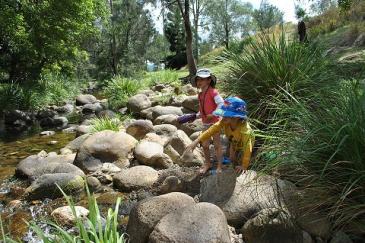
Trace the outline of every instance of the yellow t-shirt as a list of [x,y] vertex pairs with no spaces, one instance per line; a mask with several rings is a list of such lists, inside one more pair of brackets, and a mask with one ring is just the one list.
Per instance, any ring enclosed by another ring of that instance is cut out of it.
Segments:
[[223,128],[224,134],[230,139],[231,145],[236,152],[241,151],[242,153],[242,165],[245,170],[247,169],[249,164],[253,148],[254,140],[253,132],[248,122],[245,121],[239,124],[239,126],[234,130],[231,129],[229,125],[224,125],[221,120],[213,125],[207,130],[200,135],[198,139],[202,142],[207,140],[211,138],[215,133],[220,133]]

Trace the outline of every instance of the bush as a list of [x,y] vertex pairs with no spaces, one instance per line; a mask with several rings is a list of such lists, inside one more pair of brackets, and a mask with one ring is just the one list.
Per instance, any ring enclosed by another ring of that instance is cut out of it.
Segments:
[[120,76],[118,76],[107,82],[106,88],[105,86],[104,89],[104,93],[108,99],[109,105],[114,109],[118,109],[126,105],[128,98],[129,98],[137,93],[139,89],[141,89],[143,86],[142,82],[138,82],[140,81],[134,79],[124,78]]
[[[304,45],[294,41],[288,41],[283,32],[278,38],[261,35],[256,38],[251,40],[249,44],[244,47],[243,55],[231,52],[226,52],[223,61],[228,63],[227,81],[224,84],[224,88],[228,93],[232,93],[245,99],[254,104],[256,108],[260,106],[260,101],[269,99],[280,90],[284,90],[298,96],[304,96],[326,84],[330,77],[331,73],[327,70],[329,61],[324,56],[321,49],[316,44],[310,44]],[[264,109],[264,106],[258,109]]]
[[76,96],[80,91],[84,84],[72,79],[57,75],[51,74],[46,74],[41,77],[40,80],[26,84],[19,84],[15,83],[3,84],[0,85],[0,109],[3,110],[19,109],[24,110],[37,110],[51,104],[58,105],[62,104],[66,101]]
[[[310,98],[297,98],[287,93],[281,93],[289,102],[284,102],[282,97],[270,101],[271,105],[278,111],[276,119],[268,129],[267,135],[276,139],[267,139],[256,164],[259,168],[273,172],[278,172],[282,177],[293,181],[305,191],[303,205],[307,210],[327,212],[335,229],[345,229],[350,233],[365,233],[365,156],[364,152],[365,142],[365,102],[364,85],[356,81],[345,81],[340,85],[335,85],[325,93],[316,93]],[[267,159],[273,154],[277,156]]]
[[142,83],[147,86],[151,86],[157,84],[165,84],[176,85],[180,83],[179,79],[179,75],[178,71],[166,69],[161,71],[151,72],[146,73],[144,79],[143,77]]

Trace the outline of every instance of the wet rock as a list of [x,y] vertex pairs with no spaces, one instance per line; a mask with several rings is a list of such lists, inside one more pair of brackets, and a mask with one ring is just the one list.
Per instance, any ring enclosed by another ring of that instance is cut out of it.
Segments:
[[171,114],[180,116],[181,115],[183,114],[181,107],[167,106],[155,106],[152,112],[152,119],[150,120],[155,120],[156,118],[160,116],[165,115]]
[[130,213],[129,220],[127,227],[127,232],[130,237],[130,241],[138,243],[147,242],[150,234],[153,230],[156,225],[164,216],[181,208],[194,204],[193,198],[182,193],[174,193],[165,194],[161,196],[151,197],[139,202],[135,207],[133,207]]
[[81,94],[76,97],[76,105],[78,106],[82,106],[88,104],[92,104],[97,102],[97,100],[93,95],[87,94]]
[[146,134],[153,131],[154,129],[152,122],[149,120],[135,120],[126,127],[126,132],[138,140],[142,139]]
[[101,185],[102,186],[100,182],[96,177],[92,176],[88,176],[86,179],[87,184],[90,190],[90,191],[95,192],[101,189]]
[[182,103],[182,106],[185,108],[194,112],[198,112],[199,110],[199,100],[197,95],[192,95],[194,96],[190,96],[186,97]]
[[101,131],[89,136],[84,142],[81,146],[79,151],[77,154],[74,164],[79,167],[83,170],[88,172],[97,170],[101,168],[103,163],[109,162],[107,163],[119,162],[123,161],[129,158],[138,141],[128,134],[123,132],[116,132],[105,130],[107,131]]
[[75,216],[70,206],[64,206],[56,209],[51,213],[51,215],[57,224],[61,226],[74,226],[76,222],[76,218],[78,218],[86,220],[89,213],[89,210],[81,206],[74,206],[75,214],[76,212],[76,217]]
[[46,109],[38,111],[37,115],[36,115],[38,119],[41,119],[39,120],[46,118],[52,118],[57,115],[57,112],[53,110],[49,109]]
[[149,242],[153,243],[172,242],[191,243],[189,242],[203,243],[208,242],[231,243],[230,235],[226,219],[224,214],[220,208],[210,203],[199,203],[194,205],[190,205],[170,213],[163,217],[155,227],[149,237]]
[[128,109],[133,113],[140,114],[141,111],[151,107],[151,102],[149,98],[144,94],[138,94],[134,96],[133,96],[128,100],[127,105]]
[[150,187],[155,183],[158,178],[158,172],[152,168],[147,166],[136,166],[128,169],[124,169],[113,177],[113,182],[114,186],[124,192],[129,192],[133,190],[136,190]]
[[66,127],[67,127],[68,123],[68,119],[65,117],[56,117],[52,120],[54,121],[54,127],[55,125],[58,129],[62,129]]
[[303,242],[303,236],[302,232],[293,222],[293,220],[290,215],[286,212],[278,208],[269,208],[261,210],[255,217],[248,220],[243,227],[242,230],[244,238],[247,242],[251,242],[264,243],[268,242],[273,243],[290,243]]
[[23,111],[17,110],[13,110],[11,111],[5,111],[4,114],[4,123],[11,126],[12,125],[17,121],[23,121],[24,123],[24,125],[31,125],[32,123],[32,118],[31,114],[28,113]]
[[55,174],[44,174],[34,181],[32,183],[26,190],[25,195],[28,200],[34,200],[48,198],[54,199],[55,198],[62,197],[63,195],[57,186],[57,185],[68,195],[72,194],[77,193],[83,190],[84,184],[83,177],[69,173],[57,173]]

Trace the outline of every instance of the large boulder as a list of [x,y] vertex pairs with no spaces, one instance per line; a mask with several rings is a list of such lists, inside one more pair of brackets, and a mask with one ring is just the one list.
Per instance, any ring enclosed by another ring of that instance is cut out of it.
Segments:
[[198,112],[199,110],[199,100],[197,95],[192,95],[194,96],[190,96],[186,97],[182,103],[182,106],[185,108],[190,110],[194,112]]
[[34,200],[48,198],[54,199],[55,198],[62,197],[63,195],[59,187],[68,195],[80,192],[84,187],[84,182],[82,176],[76,175],[69,173],[57,173],[55,174],[44,174],[34,181],[32,183],[25,191],[25,197],[29,200]]
[[194,166],[201,166],[204,160],[201,150],[202,149],[196,148],[193,153],[189,153],[182,156],[184,152],[188,145],[192,143],[192,142],[188,136],[181,130],[177,130],[173,135],[171,138],[169,143],[165,148],[164,152],[171,157],[171,158],[174,162],[175,163],[181,166],[187,166],[185,167]]
[[91,134],[88,133],[84,134],[76,138],[70,142],[64,147],[68,149],[69,149],[74,152],[78,151],[79,150],[81,146],[84,142],[90,135]]
[[198,119],[190,123],[185,123],[180,126],[180,129],[184,131],[188,136],[191,136],[193,133],[202,131],[204,128],[203,124],[201,119]]
[[134,96],[133,96],[128,100],[127,105],[128,108],[131,112],[139,114],[141,111],[150,107],[151,107],[151,102],[149,98],[144,94],[138,94]]
[[94,134],[88,137],[81,146],[79,151],[77,154],[74,164],[79,167],[83,170],[87,172],[95,171],[101,168],[103,163],[107,162],[110,163],[119,163],[123,162],[128,159],[131,154],[137,143],[137,140],[128,134],[124,132],[116,132],[105,130]]
[[180,116],[172,114],[167,114],[169,115],[163,115],[156,118],[153,123],[156,125],[166,124],[170,124],[175,126],[178,127],[180,125],[177,120],[177,118]]
[[76,97],[76,105],[78,106],[82,106],[88,104],[92,104],[97,102],[97,100],[93,95],[87,94],[81,94]]
[[154,129],[152,122],[149,120],[135,120],[126,127],[126,132],[138,140],[142,139],[146,134],[153,131]]
[[130,238],[130,242],[141,243],[147,242],[150,234],[153,230],[156,225],[160,220],[164,216],[181,208],[191,205],[195,204],[194,199],[186,194],[175,192],[163,195],[154,197],[147,198],[141,201],[131,210],[127,227],[127,232]]
[[303,234],[301,229],[296,226],[293,220],[290,215],[286,212],[278,208],[268,208],[262,210],[253,218],[248,220],[245,224],[242,229],[243,235],[247,242],[264,243],[303,243]]
[[124,169],[113,177],[113,182],[114,186],[124,192],[129,192],[133,190],[136,190],[150,187],[157,181],[158,177],[158,172],[152,168],[148,166],[142,166],[136,166],[128,169]]
[[83,171],[76,166],[72,164],[68,163],[59,163],[55,162],[57,163],[42,164],[38,166],[35,167],[33,173],[28,177],[33,180],[45,174],[68,173],[76,175],[83,176],[85,175]]
[[152,120],[154,120],[158,117],[164,115],[172,114],[177,115],[179,116],[183,114],[183,113],[180,107],[168,106],[155,106],[152,112]]
[[158,135],[165,137],[171,137],[178,129],[174,126],[170,124],[163,124],[159,125],[155,125],[154,128],[154,132]]
[[193,205],[184,207],[179,210],[170,213],[163,217],[155,227],[149,238],[149,242],[154,243],[172,242],[187,243],[204,243],[208,242],[213,243],[230,243],[231,241],[227,221],[224,214],[220,208],[210,203],[200,203]]
[[80,173],[74,166],[70,166],[73,162],[75,158],[76,154],[68,154],[66,155],[61,155],[51,156],[45,157],[36,155],[32,155],[26,158],[19,162],[16,168],[15,173],[16,176],[22,178],[27,178],[29,179],[40,175],[45,173],[39,173],[43,170],[46,170],[49,165],[54,163],[58,166],[52,167],[55,171],[52,173],[54,173],[60,169],[62,170],[62,165],[66,166],[65,167],[65,172],[73,171],[75,175]]
[[160,143],[152,142],[144,140],[142,140],[136,147],[134,151],[135,156],[142,164],[154,167],[163,168],[167,168],[172,165],[172,161],[171,160],[167,155],[163,153],[164,148],[163,147]]
[[230,225],[237,227],[241,227],[246,221],[263,209],[268,208],[281,208],[284,210],[288,211],[286,206],[284,197],[294,191],[295,191],[295,186],[288,182],[282,180],[278,180],[271,176],[265,175],[258,176],[256,172],[252,171],[248,171],[238,177],[235,177],[233,170],[227,170],[226,174],[209,176],[204,178],[201,183],[201,196],[199,200],[213,203],[221,207],[225,214]]

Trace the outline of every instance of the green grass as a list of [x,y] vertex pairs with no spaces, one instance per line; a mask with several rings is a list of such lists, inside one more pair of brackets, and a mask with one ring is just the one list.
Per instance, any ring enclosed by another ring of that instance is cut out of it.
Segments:
[[76,226],[78,233],[75,235],[71,234],[55,223],[48,223],[55,230],[51,237],[46,235],[39,226],[33,223],[30,224],[31,228],[35,231],[38,237],[42,239],[44,243],[62,242],[65,243],[92,243],[96,242],[101,243],[122,243],[126,242],[126,238],[124,234],[121,234],[118,228],[119,223],[118,220],[118,214],[119,206],[121,202],[121,198],[118,198],[114,210],[109,208],[105,221],[105,225],[103,228],[102,224],[100,211],[95,197],[89,191],[87,187],[86,187],[88,199],[88,206],[89,214],[86,221],[76,216],[75,205],[71,198],[63,192],[64,196],[72,210],[73,214],[76,219]]
[[179,78],[181,77],[180,73],[178,71],[166,69],[166,70],[159,71],[153,72],[149,72],[145,73],[145,74],[142,80],[144,80],[142,82],[148,86],[152,86],[156,84],[169,84],[173,86],[176,85],[178,85],[180,82]]
[[123,121],[132,117],[132,114],[128,115],[120,116],[118,116],[114,118],[103,117],[99,118],[93,118],[91,122],[92,128],[92,133],[93,133],[105,130],[118,131],[120,130]]
[[[272,118],[274,121],[265,133],[272,139],[267,139],[262,147],[256,164],[258,169],[279,173],[281,177],[295,182],[305,192],[306,198],[299,204],[307,211],[320,211],[327,214],[331,220],[333,229],[341,229],[351,234],[359,235],[365,233],[365,156],[364,152],[365,144],[365,106],[364,83],[353,80],[347,80],[338,85],[334,85],[325,92],[313,94],[310,98],[298,98],[286,92],[281,92],[282,97],[272,100],[270,105],[277,110],[277,116]],[[269,159],[271,153],[276,155]],[[287,102],[283,102],[286,98]]]
[[118,109],[126,105],[127,102],[130,97],[136,94],[140,89],[144,87],[144,85],[141,81],[133,79],[128,78],[124,78],[120,76],[118,76],[107,82],[106,87],[104,87],[104,93],[105,95],[108,99],[109,105],[114,109]]
[[37,110],[42,108],[47,105],[61,105],[66,101],[75,97],[80,91],[84,85],[84,83],[65,77],[53,74],[42,75],[41,80],[24,84],[17,84],[13,83],[7,84],[0,84],[0,110],[10,110],[14,109],[29,110]]

